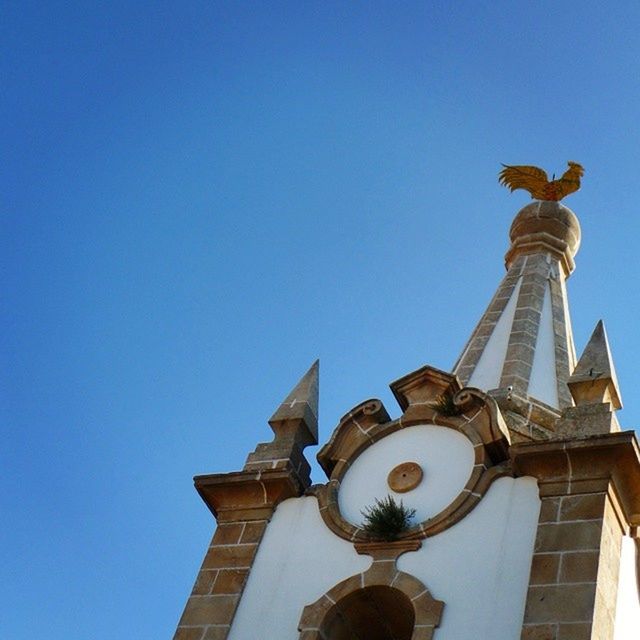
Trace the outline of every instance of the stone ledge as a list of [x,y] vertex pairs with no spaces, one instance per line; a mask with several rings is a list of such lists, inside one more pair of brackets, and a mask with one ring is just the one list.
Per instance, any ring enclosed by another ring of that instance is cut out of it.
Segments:
[[542,495],[565,495],[569,493],[590,493],[607,490],[607,485],[611,484],[628,525],[633,526],[640,524],[640,448],[634,432],[628,431],[592,436],[588,438],[512,444],[510,450],[512,467],[516,476],[532,476],[538,479]]
[[257,471],[245,471],[197,476],[194,479],[194,484],[200,496],[216,518],[221,521],[228,521],[254,519],[269,519],[272,512],[279,502],[288,498],[302,495],[304,488],[292,471],[279,469]]

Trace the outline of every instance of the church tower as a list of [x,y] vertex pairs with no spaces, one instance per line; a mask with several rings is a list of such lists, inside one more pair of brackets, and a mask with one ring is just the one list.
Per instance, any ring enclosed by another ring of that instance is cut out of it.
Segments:
[[[600,320],[579,359],[574,346],[566,287],[580,243],[580,226],[575,213],[555,200],[535,200],[515,215],[505,260],[507,272],[451,372],[425,366],[390,384],[402,414],[393,418],[379,399],[362,402],[346,412],[316,457],[328,480],[312,486],[304,448],[318,443],[318,362],[314,363],[268,421],[274,433],[273,441],[257,445],[241,471],[195,477],[196,489],[217,520],[216,529],[173,640],[561,640],[636,640],[640,634],[640,452],[634,432],[621,430],[615,412],[621,408],[621,396],[604,325]],[[383,529],[362,517],[377,505]],[[415,511],[407,527],[401,520]]]

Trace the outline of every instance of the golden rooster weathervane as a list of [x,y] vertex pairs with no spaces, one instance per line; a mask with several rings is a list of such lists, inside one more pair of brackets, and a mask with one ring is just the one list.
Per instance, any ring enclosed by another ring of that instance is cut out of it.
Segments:
[[568,161],[569,169],[556,181],[555,176],[549,181],[546,172],[538,167],[521,165],[517,166],[502,165],[506,167],[499,173],[499,183],[513,191],[520,188],[528,191],[533,199],[552,201],[559,201],[566,196],[580,189],[580,179],[584,173],[583,167],[579,163]]

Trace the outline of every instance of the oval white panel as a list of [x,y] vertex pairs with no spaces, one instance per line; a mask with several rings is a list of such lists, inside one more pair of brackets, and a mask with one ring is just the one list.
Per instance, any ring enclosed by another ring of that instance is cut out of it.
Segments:
[[[471,474],[474,463],[473,445],[465,436],[452,429],[431,425],[415,425],[392,433],[368,448],[358,457],[343,478],[339,492],[339,505],[342,516],[357,527],[363,522],[362,510],[374,504],[375,500],[391,495],[407,507],[417,509],[413,522],[418,523],[434,516],[451,503],[464,488]],[[390,471],[399,464],[408,461],[417,462],[422,468],[424,474],[421,483],[414,489],[406,493],[396,493],[387,485],[387,477]]]

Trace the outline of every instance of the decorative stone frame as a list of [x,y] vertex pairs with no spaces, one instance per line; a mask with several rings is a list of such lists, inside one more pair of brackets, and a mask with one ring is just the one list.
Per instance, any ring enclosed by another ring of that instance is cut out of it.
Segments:
[[367,554],[373,556],[373,563],[367,571],[352,576],[337,584],[313,603],[304,608],[298,627],[300,632],[299,640],[324,640],[321,631],[323,621],[345,598],[369,587],[387,587],[398,591],[406,596],[414,611],[414,627],[411,640],[432,640],[435,628],[439,625],[443,609],[444,603],[433,598],[426,586],[416,578],[397,569],[396,560],[403,552],[419,550],[422,541],[416,540],[392,542],[355,544],[355,549],[361,554]]
[[[409,426],[421,424],[432,424],[453,429],[461,433],[469,439],[474,449],[474,466],[465,487],[449,506],[433,517],[412,527],[400,535],[399,540],[420,539],[440,533],[465,517],[479,502],[495,479],[511,474],[508,458],[509,440],[508,430],[496,402],[488,395],[475,388],[462,389],[456,376],[426,366],[393,383],[391,388],[404,412],[400,418],[392,421],[380,400],[372,399],[358,405],[341,419],[330,440],[318,454],[318,460],[330,479],[327,484],[314,486],[309,490],[319,501],[320,513],[327,527],[341,538],[354,542],[370,540],[370,536],[362,529],[346,521],[339,510],[338,494],[342,480],[355,459],[367,448],[388,435]],[[451,394],[458,415],[447,415],[439,412],[434,402],[441,394]]]

